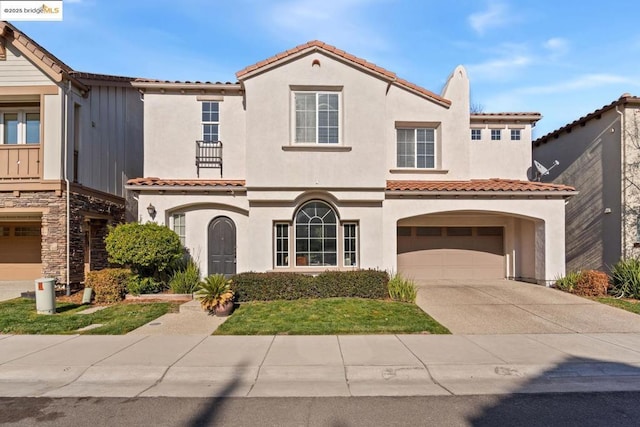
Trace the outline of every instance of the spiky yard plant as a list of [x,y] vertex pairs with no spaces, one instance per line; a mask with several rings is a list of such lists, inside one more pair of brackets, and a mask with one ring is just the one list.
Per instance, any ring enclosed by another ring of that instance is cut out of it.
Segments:
[[195,293],[197,299],[200,301],[202,308],[211,312],[223,306],[227,303],[233,301],[234,293],[231,287],[231,280],[220,274],[208,275],[199,285],[199,289]]

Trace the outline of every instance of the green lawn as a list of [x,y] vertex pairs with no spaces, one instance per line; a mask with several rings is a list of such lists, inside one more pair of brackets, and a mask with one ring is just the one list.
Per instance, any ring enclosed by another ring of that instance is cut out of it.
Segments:
[[331,299],[309,299],[290,301],[253,302],[243,303],[213,334],[218,335],[269,335],[280,334],[303,335],[362,334],[422,333],[445,334],[451,333],[414,304],[386,301],[352,298],[333,298]]
[[[7,334],[109,334],[113,335],[124,334],[143,325],[168,312],[176,310],[177,304],[168,302],[127,304],[116,304],[91,314],[79,314],[77,313],[90,307],[76,304],[59,302],[56,303],[57,314],[53,315],[47,315],[37,314],[34,300],[20,298],[0,303],[0,333]],[[103,326],[80,333],[76,330],[93,324],[102,324]]]
[[636,300],[628,300],[618,299],[614,297],[596,297],[595,300],[601,303],[615,307],[620,308],[625,310],[636,314],[640,314],[640,301]]

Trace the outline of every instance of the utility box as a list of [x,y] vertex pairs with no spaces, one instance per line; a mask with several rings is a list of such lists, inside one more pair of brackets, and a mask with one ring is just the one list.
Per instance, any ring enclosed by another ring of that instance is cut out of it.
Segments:
[[56,314],[55,289],[55,279],[51,278],[40,278],[35,280],[36,310],[38,314]]

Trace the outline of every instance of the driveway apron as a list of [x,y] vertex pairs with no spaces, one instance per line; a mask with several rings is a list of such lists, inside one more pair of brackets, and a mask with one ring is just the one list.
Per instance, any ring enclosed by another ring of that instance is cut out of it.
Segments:
[[422,309],[447,328],[454,334],[532,334],[565,333],[623,333],[640,332],[640,316],[584,298],[569,294],[547,287],[504,279],[495,280],[441,280],[419,281],[417,303]]

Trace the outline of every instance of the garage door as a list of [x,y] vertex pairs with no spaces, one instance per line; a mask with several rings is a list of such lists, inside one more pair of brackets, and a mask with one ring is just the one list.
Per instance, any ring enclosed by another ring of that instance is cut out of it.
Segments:
[[505,277],[503,238],[503,227],[398,227],[398,271],[406,277],[416,279],[489,279]]
[[15,223],[0,223],[0,280],[31,280],[41,277],[42,266],[41,261],[41,227],[40,223],[23,222]]

